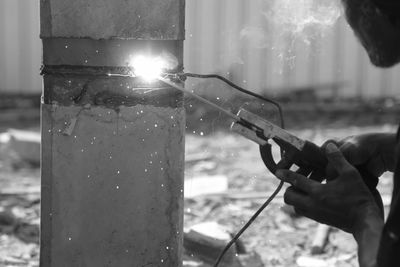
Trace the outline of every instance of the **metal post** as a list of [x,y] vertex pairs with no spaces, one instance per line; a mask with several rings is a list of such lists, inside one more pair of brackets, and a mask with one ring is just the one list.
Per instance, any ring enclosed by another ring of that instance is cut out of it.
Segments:
[[185,124],[182,93],[161,82],[148,82],[135,78],[107,76],[108,73],[125,73],[129,71],[129,58],[137,54],[167,55],[178,63],[173,71],[179,71],[183,69],[184,0],[73,0],[41,0],[41,37],[43,41],[43,74],[44,84],[42,110],[42,196],[41,219],[41,256],[40,263],[41,267],[87,266],[181,266],[183,206],[184,132]]

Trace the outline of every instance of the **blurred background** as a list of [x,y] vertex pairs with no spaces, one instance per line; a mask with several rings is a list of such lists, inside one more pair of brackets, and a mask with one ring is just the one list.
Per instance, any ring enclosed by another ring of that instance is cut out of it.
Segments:
[[[355,38],[352,31],[342,16],[336,1],[321,1],[327,8],[310,13],[299,14],[299,6],[311,1],[301,1],[293,6],[292,1],[284,0],[277,4],[272,0],[246,2],[242,0],[187,0],[186,21],[185,66],[187,71],[205,73],[220,73],[257,92],[274,93],[281,95],[304,88],[340,89],[338,93],[341,97],[373,98],[394,97],[398,94],[396,90],[399,83],[398,67],[387,70],[377,69],[371,65],[365,52]],[[0,3],[1,20],[0,33],[3,38],[0,44],[0,89],[2,93],[19,94],[41,94],[41,80],[39,73],[41,62],[41,42],[39,38],[39,1],[3,0]],[[298,21],[311,15],[316,17],[308,21]],[[280,14],[286,8],[285,14]]]
[[[282,103],[288,128],[300,136],[320,144],[327,139],[374,131],[395,131],[400,107],[400,66],[389,69],[379,69],[371,65],[367,55],[343,17],[339,1],[287,0],[186,0],[185,71],[204,74],[217,73],[254,92],[271,97]],[[38,259],[40,183],[39,168],[40,135],[39,130],[40,117],[39,112],[42,83],[40,74],[41,60],[41,41],[39,37],[39,0],[0,0],[0,256],[0,266],[37,266]],[[189,98],[186,100],[187,120],[185,227],[189,229],[196,224],[212,220],[235,231],[244,223],[273,189],[277,182],[265,169],[258,155],[257,147],[248,141],[229,132],[229,125],[221,114]],[[300,266],[304,260],[320,260],[318,266],[356,266],[355,246],[348,235],[334,231],[321,255],[308,255],[316,224],[304,218],[296,218],[282,210],[282,195],[243,238],[244,245],[259,254],[262,262],[268,266]],[[278,123],[277,112],[270,106],[259,106],[254,99],[242,96],[218,81],[189,79],[185,86],[233,111],[244,105],[250,105],[268,118]],[[390,205],[391,177],[386,174],[381,185],[386,198],[386,207]],[[187,253],[185,262],[186,266],[203,266],[201,261]],[[237,191],[249,193],[238,196]]]

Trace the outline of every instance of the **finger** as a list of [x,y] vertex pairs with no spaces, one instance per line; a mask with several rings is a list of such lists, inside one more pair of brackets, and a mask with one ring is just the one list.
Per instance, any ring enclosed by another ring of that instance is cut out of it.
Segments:
[[313,203],[312,199],[307,195],[296,189],[295,187],[291,186],[292,187],[288,187],[284,195],[284,201],[286,204],[291,205],[296,209],[304,210],[308,210],[312,208],[314,204]]
[[277,170],[282,169],[288,169],[293,165],[293,161],[290,159],[286,157],[283,157],[279,163],[277,165]]
[[309,179],[315,181],[319,182],[319,183],[323,181],[325,179],[325,175],[326,176],[324,171],[317,170],[315,171],[310,175]]
[[296,207],[294,209],[295,213],[299,216],[308,217],[306,218],[314,219],[312,215],[307,209],[304,209]]
[[[345,159],[352,165],[354,166],[359,160],[358,161],[359,156],[356,155],[356,151],[354,148],[354,144],[346,141],[339,146],[337,146],[339,150],[342,154]],[[325,174],[326,172],[326,177],[327,181],[330,181],[336,178],[339,174],[335,166],[331,163],[329,163],[326,167]],[[326,145],[325,147],[325,152],[326,150]],[[347,137],[346,139],[343,140],[347,140]]]
[[329,181],[333,180],[338,176],[338,172],[336,171],[335,167],[331,166],[333,165],[329,163],[326,167],[325,172],[326,180]]
[[353,165],[357,165],[361,163],[363,163],[364,158],[362,154],[359,150],[354,144],[350,142],[346,142],[339,147],[339,149],[343,155],[348,161],[349,163]]
[[345,172],[347,172],[354,169],[352,165],[348,162],[335,144],[331,143],[329,143],[326,147],[325,152],[326,150],[326,155],[329,162],[339,174],[341,174]]
[[329,210],[325,210],[321,211],[321,210],[315,207],[315,204],[313,207],[308,209],[300,208],[294,208],[295,211],[298,215],[306,217],[322,224],[325,224],[329,226],[338,226],[343,224],[336,214],[332,214]]
[[[383,160],[379,157],[380,158],[376,158],[376,157],[372,159],[363,164],[363,168],[365,165],[366,170],[374,176],[376,177],[380,177],[386,170],[385,164]],[[359,167],[360,166],[356,166],[357,170]]]
[[314,191],[320,184],[315,181],[311,180],[304,176],[288,170],[278,170],[275,174],[277,177],[285,182],[289,183],[293,186],[297,188],[306,193],[310,193]]
[[298,174],[302,175],[306,177],[308,177],[312,171],[312,169],[307,167],[301,167],[295,172]]
[[326,147],[329,143],[332,143],[339,147],[340,146],[340,142],[338,140],[334,139],[330,139],[326,141],[326,143],[325,141],[321,147],[322,150],[325,151]]

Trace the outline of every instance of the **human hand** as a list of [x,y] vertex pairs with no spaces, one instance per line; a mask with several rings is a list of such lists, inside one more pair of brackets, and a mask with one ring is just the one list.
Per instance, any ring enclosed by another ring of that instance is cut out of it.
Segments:
[[[372,133],[368,134],[350,136],[338,141],[329,140],[321,147],[325,148],[327,144],[334,142],[338,147],[348,162],[354,166],[363,166],[371,174],[375,177],[379,177],[386,171],[393,171],[395,166],[395,157],[396,135],[391,133]],[[333,170],[327,170],[327,173],[331,173]]]
[[382,214],[378,207],[372,194],[362,179],[358,172],[345,158],[338,148],[332,143],[326,145],[326,153],[329,163],[338,174],[335,178],[327,180],[326,184],[321,184],[297,173],[287,170],[278,170],[275,175],[282,180],[293,185],[286,190],[284,197],[286,203],[294,206],[296,212],[319,222],[330,225],[354,234],[360,231],[364,224],[364,219],[372,217],[379,218]]

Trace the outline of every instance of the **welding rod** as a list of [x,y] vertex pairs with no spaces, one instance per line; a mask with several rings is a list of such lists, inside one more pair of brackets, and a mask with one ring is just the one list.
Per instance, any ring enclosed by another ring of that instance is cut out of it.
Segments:
[[214,103],[194,93],[187,90],[183,87],[176,84],[167,79],[160,77],[158,77],[159,80],[167,84],[176,89],[185,93],[202,102],[211,106],[220,111],[229,117],[235,120],[236,121],[241,121],[241,118],[238,116],[221,107]]
[[[241,121],[241,118],[238,116],[221,107],[214,103],[196,94],[187,90],[183,87],[176,84],[167,79],[160,77],[158,77],[159,80],[182,92],[191,96],[196,99],[213,107],[236,121]],[[108,76],[113,77],[111,76],[122,77],[133,77],[132,75],[122,74],[117,74],[109,73]]]

